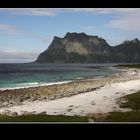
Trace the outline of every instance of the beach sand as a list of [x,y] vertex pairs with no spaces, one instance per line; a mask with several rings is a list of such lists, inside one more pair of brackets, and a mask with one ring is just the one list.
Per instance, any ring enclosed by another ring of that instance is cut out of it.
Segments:
[[[75,89],[79,92],[74,91],[73,87],[73,83],[68,83],[60,85],[59,86],[63,87],[68,86],[72,86],[71,90],[69,90],[69,93],[74,93],[72,94],[65,94],[64,96],[58,98],[54,98],[53,100],[45,100],[37,99],[33,101],[25,100],[23,101],[21,105],[14,105],[7,107],[1,107],[0,110],[0,114],[4,114],[8,112],[10,116],[11,112],[17,112],[19,116],[28,112],[32,112],[33,114],[37,114],[42,112],[46,112],[47,114],[56,115],[60,114],[64,115],[68,115],[72,116],[77,115],[84,116],[92,114],[101,113],[101,114],[106,113],[108,113],[114,111],[128,111],[128,109],[124,109],[120,108],[118,104],[119,98],[129,94],[131,94],[135,92],[140,90],[140,70],[138,69],[122,69],[122,73],[109,77],[97,79],[87,80],[87,82],[85,80],[82,82],[75,83],[75,86],[79,86],[79,88]],[[88,90],[84,90],[86,86],[88,86]],[[81,89],[80,93],[79,93],[80,85],[81,84]],[[93,87],[92,88],[90,92],[89,87]],[[41,91],[42,89],[47,87],[44,87],[40,89]],[[15,91],[20,91],[21,93],[20,89]],[[89,84],[85,85],[87,84],[86,83],[91,83]],[[55,86],[52,88],[56,88]],[[65,95],[67,96],[66,98]]]

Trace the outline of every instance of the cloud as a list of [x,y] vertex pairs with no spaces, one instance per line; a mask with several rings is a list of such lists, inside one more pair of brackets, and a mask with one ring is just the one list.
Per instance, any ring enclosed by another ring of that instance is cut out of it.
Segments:
[[9,59],[19,60],[23,60],[21,59],[28,60],[35,60],[37,58],[38,54],[34,52],[20,51],[16,50],[12,49],[14,50],[6,50],[0,51],[0,59],[3,59],[1,60],[5,59],[6,61],[6,59],[11,60]]
[[140,12],[140,8],[74,8],[76,9],[72,8],[70,9],[76,12],[88,12],[98,14],[118,14],[125,15],[128,14],[126,15],[131,14],[137,14],[135,13]]
[[[7,12],[11,14],[17,15],[36,16],[56,16],[62,13],[84,13],[98,14],[99,16],[102,15],[113,15],[113,19],[109,21],[110,22],[106,25],[112,28],[115,28],[127,31],[134,31],[139,32],[140,30],[140,8],[0,8],[0,11],[5,12]],[[0,33],[16,34],[22,32],[16,27],[11,25],[1,24],[0,25]],[[87,31],[94,30],[95,28],[91,26],[87,27],[84,27],[83,30]],[[49,38],[44,38],[44,42],[46,40],[52,40]]]
[[53,8],[4,8],[0,9],[2,11],[8,12],[12,14],[19,15],[35,16],[55,16],[58,11],[59,13],[59,9]]
[[[13,25],[7,24],[1,24],[0,22],[0,34],[13,35],[20,35],[18,34],[23,35],[25,35],[23,36],[34,38],[44,42],[49,42],[49,44],[52,40],[54,36],[52,35],[41,35],[35,34],[29,31],[23,30],[20,29]],[[0,46],[8,46],[11,44],[8,42],[0,42]]]
[[23,32],[15,26],[13,25],[8,24],[4,24],[0,23],[0,34],[4,34],[15,35],[21,33]]
[[136,32],[140,32],[140,9],[138,10],[136,11],[138,12],[133,12],[135,11],[128,13],[130,14],[123,15],[116,18],[110,21],[108,25],[110,27],[120,29],[126,31]]
[[61,13],[65,13],[68,12],[66,13],[75,12],[86,12],[96,14],[108,14],[112,13],[117,14],[130,14],[134,13],[133,14],[138,12],[139,10],[139,8],[1,8],[0,10],[3,11],[8,12],[12,14],[20,15],[35,16],[55,16]]
[[[43,35],[37,35],[29,31],[19,29],[19,28],[13,25],[8,24],[4,24],[0,23],[0,34],[13,35],[20,35],[18,34],[22,35],[26,35],[24,36],[35,38],[40,40],[44,42],[51,42],[53,38],[53,36],[51,35],[47,35],[41,36]],[[9,43],[7,42],[0,42],[0,46],[9,46]]]

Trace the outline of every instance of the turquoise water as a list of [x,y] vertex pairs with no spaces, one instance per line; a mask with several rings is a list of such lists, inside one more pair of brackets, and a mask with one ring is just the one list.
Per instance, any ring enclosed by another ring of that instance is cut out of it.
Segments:
[[0,88],[9,88],[24,87],[37,85],[54,82],[67,81],[76,79],[81,78],[89,78],[96,77],[107,76],[115,73],[118,72],[116,69],[112,69],[109,67],[96,67],[94,64],[94,68],[92,65],[70,65],[65,64],[61,65],[57,65],[53,64],[54,65],[47,64],[41,65],[43,64],[0,64]]

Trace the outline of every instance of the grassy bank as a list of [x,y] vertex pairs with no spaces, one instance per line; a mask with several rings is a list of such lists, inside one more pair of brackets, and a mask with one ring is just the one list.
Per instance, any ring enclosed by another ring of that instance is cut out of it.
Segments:
[[105,122],[140,122],[140,111],[130,111],[128,112],[112,112],[105,118],[104,119]]
[[121,100],[127,101],[126,102],[122,102],[120,105],[120,107],[125,108],[130,108],[137,111],[140,110],[140,91],[138,92],[137,92],[133,94],[127,95],[121,98]]
[[[71,116],[55,115],[28,115],[16,116],[12,116],[0,115],[0,122],[89,122],[89,117],[87,116],[82,117],[78,116]],[[93,122],[140,122],[140,111],[130,111],[128,112],[112,112],[107,115],[104,117],[96,117],[92,116],[91,118],[95,121]]]
[[16,116],[12,116],[0,115],[0,122],[88,122],[88,117],[75,116],[71,116],[55,115],[51,115],[40,114],[36,115],[28,115]]
[[134,68],[140,68],[140,64],[121,64],[116,66],[117,67],[121,67]]
[[[138,92],[137,92],[133,94],[127,95],[121,98],[120,101],[121,101],[120,103],[120,107],[123,108],[128,108],[132,109],[132,111],[124,112],[111,112],[105,119],[104,117],[104,121],[111,122],[140,122],[140,91]],[[126,102],[121,102],[124,101]]]

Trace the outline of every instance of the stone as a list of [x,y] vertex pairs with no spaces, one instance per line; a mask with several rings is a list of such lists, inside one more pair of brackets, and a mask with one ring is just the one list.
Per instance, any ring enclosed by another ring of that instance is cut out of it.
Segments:
[[66,110],[69,112],[73,110],[70,108]]
[[48,112],[44,111],[38,114],[46,115],[47,113]]
[[17,116],[19,114],[16,112],[11,112],[10,114],[13,116]]
[[72,105],[68,106],[71,107],[75,107]]
[[91,105],[95,105],[96,104],[94,100],[93,102],[92,100]]

